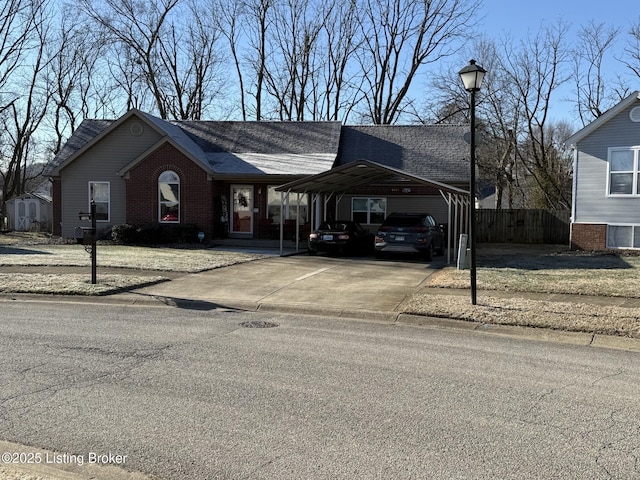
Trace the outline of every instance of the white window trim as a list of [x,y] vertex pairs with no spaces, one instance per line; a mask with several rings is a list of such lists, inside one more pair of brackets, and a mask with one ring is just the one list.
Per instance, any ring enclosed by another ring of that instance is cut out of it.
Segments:
[[[628,147],[609,147],[607,155],[607,168],[606,191],[605,193],[607,197],[618,198],[623,198],[636,197],[640,196],[640,185],[637,178],[640,176],[640,146],[630,146]],[[632,190],[632,194],[610,193],[611,183],[611,154],[615,151],[629,151],[630,149],[633,153],[634,159],[633,171],[629,171],[613,172],[616,173],[620,173],[631,172],[633,176]]]
[[[108,190],[109,198],[107,202],[107,220],[102,220],[96,219],[96,222],[100,222],[105,223],[110,222],[111,192],[110,185],[110,181],[106,181],[90,180],[88,183],[88,209],[87,211],[91,212],[91,206],[92,198],[91,193],[92,187],[91,189],[92,184],[106,184]],[[103,201],[98,203],[104,203]]]
[[625,247],[611,246],[609,242],[609,227],[632,227],[632,242],[635,237],[635,230],[640,228],[640,224],[623,224],[613,223],[611,224],[607,224],[606,241],[606,248],[614,250],[640,250],[640,247]]
[[[309,194],[299,194],[299,196],[293,196],[290,194],[284,196],[284,202],[282,206],[285,220],[296,220],[296,216],[291,211],[291,207],[306,207],[306,215],[301,216],[299,220],[301,224],[305,223],[309,221]],[[276,192],[274,189],[281,185],[270,185],[267,186],[267,207],[263,218],[269,218],[269,206],[271,205],[269,202],[269,193],[273,192],[277,193],[278,203],[280,207],[281,196],[280,192]]]
[[371,200],[376,199],[384,199],[385,203],[385,208],[384,215],[385,219],[387,215],[388,199],[386,196],[356,196],[351,198],[351,220],[354,221],[354,212],[362,213],[364,210],[354,210],[353,206],[355,200],[367,200],[367,222],[359,222],[366,225],[371,225]]

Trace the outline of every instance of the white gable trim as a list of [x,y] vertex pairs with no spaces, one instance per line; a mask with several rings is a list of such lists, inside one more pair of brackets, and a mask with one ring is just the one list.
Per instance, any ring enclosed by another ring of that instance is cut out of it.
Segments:
[[638,100],[640,100],[640,91],[635,91],[633,94],[626,98],[589,124],[582,129],[575,133],[565,141],[565,145],[574,146],[578,142],[594,131],[599,128],[611,119]]

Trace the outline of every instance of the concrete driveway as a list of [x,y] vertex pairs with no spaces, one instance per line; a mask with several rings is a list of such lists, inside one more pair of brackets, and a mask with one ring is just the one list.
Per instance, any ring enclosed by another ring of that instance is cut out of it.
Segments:
[[382,313],[387,319],[389,312],[397,312],[399,306],[422,286],[426,279],[445,263],[442,256],[429,263],[406,257],[378,260],[368,257],[336,257],[297,255],[285,257],[272,257],[195,274],[186,275],[167,282],[137,290],[133,293],[147,300],[151,297],[163,302],[184,307],[201,308],[215,308],[224,307],[256,310],[301,311],[307,313],[325,313],[335,315],[346,315],[371,319]]

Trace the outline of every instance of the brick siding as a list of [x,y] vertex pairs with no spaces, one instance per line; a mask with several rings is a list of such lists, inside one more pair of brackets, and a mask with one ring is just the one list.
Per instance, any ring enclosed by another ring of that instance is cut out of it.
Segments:
[[606,243],[607,225],[603,224],[571,224],[571,250],[596,251],[606,250]]
[[196,224],[199,229],[204,232],[207,238],[212,238],[214,231],[214,211],[213,207],[214,189],[213,182],[207,178],[207,172],[171,145],[166,143],[139,163],[129,171],[126,190],[127,194],[126,207],[127,223],[137,226],[158,222],[159,210],[158,179],[161,173],[168,170],[176,172],[180,178],[180,224]]

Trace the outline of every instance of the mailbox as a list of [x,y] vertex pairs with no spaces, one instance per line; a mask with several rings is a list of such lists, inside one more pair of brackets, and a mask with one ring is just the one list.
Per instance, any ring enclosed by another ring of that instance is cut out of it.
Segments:
[[74,234],[76,240],[78,244],[87,245],[92,245],[95,241],[95,229],[91,227],[75,227]]

